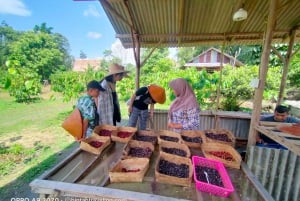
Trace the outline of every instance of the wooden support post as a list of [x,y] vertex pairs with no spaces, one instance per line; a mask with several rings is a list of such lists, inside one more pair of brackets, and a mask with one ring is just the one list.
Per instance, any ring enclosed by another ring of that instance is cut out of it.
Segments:
[[259,73],[259,85],[257,89],[256,87],[253,106],[253,110],[251,120],[248,138],[248,147],[255,144],[256,140],[257,132],[255,128],[259,121],[262,103],[263,94],[268,67],[269,60],[269,56],[271,47],[272,38],[276,20],[276,11],[278,0],[270,0],[269,11],[267,27],[262,55],[261,57],[261,61]]
[[285,60],[284,59],[283,71],[281,81],[277,104],[279,105],[280,104],[283,102],[284,95],[284,91],[286,84],[286,82],[288,74],[288,70],[291,58],[293,48],[295,39],[296,31],[295,29],[291,31],[290,35],[289,44]]

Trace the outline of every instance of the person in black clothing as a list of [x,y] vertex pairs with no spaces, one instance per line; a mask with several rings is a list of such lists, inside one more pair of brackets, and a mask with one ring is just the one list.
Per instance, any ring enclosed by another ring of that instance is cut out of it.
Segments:
[[150,105],[150,114],[151,118],[153,117],[154,105],[157,102],[161,104],[165,103],[166,97],[164,88],[154,84],[150,84],[152,85],[142,87],[137,90],[129,102],[128,111],[130,115],[129,119],[128,126],[133,127],[137,126],[136,125],[138,120],[139,120],[139,130],[146,130],[147,121],[149,116],[148,111],[148,105]]
[[[276,122],[289,123],[300,123],[300,119],[299,119],[292,117],[289,116],[289,108],[285,106],[281,105],[276,106],[276,107],[273,115],[265,116],[260,119],[260,121]],[[276,148],[277,147],[281,148],[283,146],[281,146],[275,141],[271,139],[265,135],[259,132],[257,140],[257,145],[262,145]]]

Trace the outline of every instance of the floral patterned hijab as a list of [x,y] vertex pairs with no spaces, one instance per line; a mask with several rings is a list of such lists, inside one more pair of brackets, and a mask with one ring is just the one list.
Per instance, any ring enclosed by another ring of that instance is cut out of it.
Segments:
[[177,93],[177,97],[175,99],[172,103],[169,110],[169,120],[170,118],[172,113],[179,110],[183,110],[197,108],[201,109],[200,108],[192,88],[191,87],[185,79],[181,78],[179,78],[172,80],[169,84],[170,88],[172,88]]

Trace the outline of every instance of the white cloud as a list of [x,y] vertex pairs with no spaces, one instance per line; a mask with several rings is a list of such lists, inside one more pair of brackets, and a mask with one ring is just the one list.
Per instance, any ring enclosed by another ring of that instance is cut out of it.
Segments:
[[88,9],[84,10],[83,15],[86,16],[100,17],[100,14],[97,10],[95,6],[91,5],[90,6],[89,4]]
[[29,16],[31,15],[31,11],[27,9],[22,0],[0,0],[0,13],[5,14],[9,14],[21,16]]
[[133,55],[133,50],[132,48],[126,49],[122,46],[121,42],[118,38],[112,45],[111,47],[112,55],[117,57],[121,59],[123,65],[129,64],[130,63],[135,65],[134,54]]
[[102,34],[97,32],[88,32],[87,35],[88,38],[97,39],[101,38],[102,36]]

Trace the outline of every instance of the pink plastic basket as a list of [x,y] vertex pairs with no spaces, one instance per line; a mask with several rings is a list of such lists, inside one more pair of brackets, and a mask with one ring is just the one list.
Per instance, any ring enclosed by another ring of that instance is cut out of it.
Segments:
[[[216,196],[227,197],[234,191],[234,189],[229,176],[223,164],[223,163],[220,162],[216,160],[208,159],[202,157],[196,156],[192,157],[194,173],[194,177],[196,188],[200,191],[207,192],[216,195]],[[203,182],[198,180],[196,174],[196,167],[197,165],[216,169],[220,175],[223,183],[225,187],[221,187]]]

